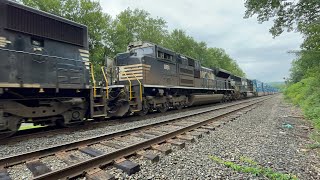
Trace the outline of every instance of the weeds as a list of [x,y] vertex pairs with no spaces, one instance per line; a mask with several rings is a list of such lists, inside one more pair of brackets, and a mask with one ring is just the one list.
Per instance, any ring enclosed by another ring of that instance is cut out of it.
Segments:
[[240,161],[243,162],[245,162],[249,164],[249,166],[240,165],[230,161],[226,161],[216,156],[209,156],[210,158],[211,159],[217,163],[225,165],[225,166],[234,170],[238,172],[247,173],[248,173],[252,174],[256,176],[260,176],[262,175],[271,179],[278,180],[296,180],[298,179],[295,175],[285,174],[278,172],[276,172],[270,168],[266,168],[259,165],[258,164],[258,163],[249,158],[242,156],[240,157]]

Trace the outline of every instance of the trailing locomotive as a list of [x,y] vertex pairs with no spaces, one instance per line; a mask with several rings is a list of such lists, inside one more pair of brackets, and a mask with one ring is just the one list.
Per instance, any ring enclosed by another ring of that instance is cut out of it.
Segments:
[[[49,125],[68,126],[77,124],[89,119],[112,117],[115,116],[120,117],[132,114],[144,115],[153,110],[164,112],[171,108],[180,109],[184,107],[238,99],[257,95],[257,82],[236,76],[222,69],[202,67],[199,61],[154,44],[146,42],[131,43],[128,47],[128,51],[117,55],[114,61],[107,61],[105,66],[97,70],[102,72],[104,86],[96,86],[99,79],[95,79],[93,66],[90,65],[90,58],[88,44],[88,31],[86,26],[7,0],[0,0],[0,134],[0,138],[4,138],[18,131],[21,124],[27,122],[36,125]],[[269,90],[264,84],[262,91]]]
[[112,85],[107,87],[110,93],[110,97],[108,106],[111,110],[109,116],[122,116],[128,113],[135,113],[143,115],[150,111],[158,110],[160,112],[164,112],[171,108],[181,109],[186,106],[190,106],[238,99],[246,97],[253,96],[253,81],[233,75],[229,72],[218,68],[208,68],[201,66],[200,62],[192,58],[174,52],[158,45],[147,42],[137,42],[129,44],[127,53],[122,53],[116,56],[114,63],[108,63],[110,68],[116,69],[108,72],[113,72],[109,80]]

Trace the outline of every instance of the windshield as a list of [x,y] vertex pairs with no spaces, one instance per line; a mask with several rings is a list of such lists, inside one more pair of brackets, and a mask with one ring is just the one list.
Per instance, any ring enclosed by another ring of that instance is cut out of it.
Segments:
[[147,47],[143,48],[133,49],[132,52],[135,52],[137,56],[140,56],[149,54],[150,55],[154,53],[153,48],[151,47]]

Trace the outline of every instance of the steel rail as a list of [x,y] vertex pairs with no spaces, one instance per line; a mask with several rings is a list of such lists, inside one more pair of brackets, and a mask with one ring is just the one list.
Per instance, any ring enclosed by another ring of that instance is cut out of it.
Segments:
[[81,140],[63,144],[29,152],[0,159],[0,167],[7,167],[16,165],[31,160],[35,158],[43,157],[53,155],[60,151],[65,151],[75,149],[78,147],[85,146],[85,145],[97,143],[103,140],[108,140],[116,137],[130,134],[130,133],[145,129],[151,128],[151,127],[159,125],[164,124],[186,118],[214,111],[239,105],[252,102],[253,101],[260,102],[270,98],[263,97],[261,98],[255,99],[248,101],[241,102],[230,105],[223,106],[212,109],[200,111],[196,113],[192,114],[182,115],[184,116],[170,118],[166,120],[148,124],[141,126],[113,132]]
[[110,153],[95,157],[86,161],[81,162],[70,166],[66,168],[54,171],[36,177],[33,179],[40,180],[51,180],[58,179],[71,178],[76,177],[85,173],[91,169],[96,167],[102,168],[120,158],[131,155],[140,150],[148,148],[152,145],[164,142],[169,139],[173,138],[186,132],[193,130],[211,122],[225,117],[241,110],[250,107],[267,99],[263,99],[243,106],[234,110],[229,111],[220,115],[214,116],[216,117],[211,117],[203,121],[182,128],[172,132],[167,133],[145,141],[128,146]]

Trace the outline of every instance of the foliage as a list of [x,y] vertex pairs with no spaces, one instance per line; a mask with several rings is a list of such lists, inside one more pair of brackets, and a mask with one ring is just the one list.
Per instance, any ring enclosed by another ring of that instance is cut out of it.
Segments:
[[285,83],[287,82],[272,82],[268,83],[268,84],[275,88],[280,89],[278,90],[283,91],[285,89],[286,85]]
[[230,161],[226,161],[216,156],[209,156],[210,158],[211,159],[217,163],[222,164],[236,171],[244,173],[250,173],[256,176],[264,176],[271,179],[293,180],[297,180],[298,179],[295,175],[285,174],[278,172],[276,172],[270,168],[266,168],[258,165],[258,163],[249,158],[245,157],[240,157],[240,161],[248,164],[248,166],[236,164],[236,163]]
[[192,37],[187,35],[185,31],[178,29],[174,29],[169,35],[162,45],[177,52],[194,58],[200,60],[203,66],[208,67],[212,67],[221,68],[229,71],[236,75],[243,77],[245,76],[245,74],[238,65],[235,60],[230,57],[224,50],[220,48],[216,48],[208,47],[205,42],[198,42]]
[[298,105],[303,109],[305,114],[308,118],[312,119],[316,128],[320,130],[320,89],[319,74],[318,76],[310,77],[304,79],[297,83],[295,83],[291,85],[286,89],[285,94],[294,104]]
[[157,44],[161,44],[165,38],[168,32],[167,28],[166,21],[161,18],[152,18],[150,14],[146,11],[137,9],[133,10],[128,8],[119,14],[113,21],[111,27],[110,37],[110,41],[112,45],[110,48],[110,54],[111,56],[121,52],[125,52],[127,45],[131,42],[139,40],[152,42]]
[[320,0],[300,0],[296,1],[288,0],[246,0],[245,5],[247,9],[245,14],[245,18],[248,18],[257,15],[257,19],[260,23],[274,19],[274,24],[270,31],[274,36],[280,35],[282,33],[286,30],[289,31],[297,30],[302,32],[304,28],[311,24],[319,23],[320,13],[319,9],[320,9]]

